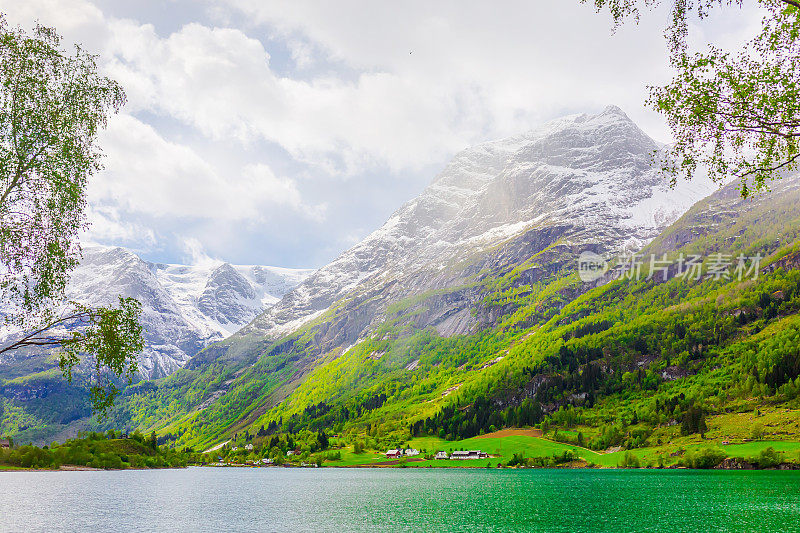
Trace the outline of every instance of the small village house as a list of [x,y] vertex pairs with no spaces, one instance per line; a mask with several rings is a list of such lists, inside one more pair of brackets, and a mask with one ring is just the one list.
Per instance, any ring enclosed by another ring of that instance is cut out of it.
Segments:
[[402,450],[398,449],[390,449],[385,454],[387,458],[399,458],[402,454]]
[[448,455],[446,452],[442,451],[438,451],[435,456],[435,459],[440,460],[444,460],[448,459]]
[[0,449],[9,449],[11,446],[11,444],[9,440],[7,439],[0,439]]
[[450,459],[461,460],[467,460],[488,458],[488,454],[479,450],[471,450],[469,451],[455,451],[450,455]]

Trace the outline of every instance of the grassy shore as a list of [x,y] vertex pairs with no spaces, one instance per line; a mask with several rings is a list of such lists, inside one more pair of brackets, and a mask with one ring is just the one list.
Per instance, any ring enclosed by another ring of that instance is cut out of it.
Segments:
[[[581,467],[615,467],[622,466],[633,458],[643,467],[671,466],[679,464],[685,455],[712,448],[731,458],[754,459],[771,447],[787,463],[800,463],[800,441],[766,439],[755,441],[724,444],[716,440],[705,439],[695,436],[675,439],[662,445],[626,450],[597,451],[539,436],[532,430],[504,430],[461,441],[448,441],[434,437],[423,437],[410,440],[407,446],[421,451],[420,455],[399,460],[386,458],[384,452],[366,451],[360,454],[354,453],[352,447],[341,448],[341,460],[325,461],[325,466],[344,467],[428,467],[461,468],[493,467],[513,460],[515,456],[530,459],[563,456],[567,452],[572,453],[577,460],[566,462],[560,466]],[[425,455],[431,455],[437,451],[444,451],[449,454],[457,450],[480,450],[490,454],[490,458],[460,461],[425,459]]]

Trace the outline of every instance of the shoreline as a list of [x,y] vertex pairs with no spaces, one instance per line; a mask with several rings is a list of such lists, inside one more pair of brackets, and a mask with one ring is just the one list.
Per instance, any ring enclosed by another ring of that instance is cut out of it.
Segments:
[[400,467],[396,465],[367,464],[361,465],[334,465],[319,467],[308,467],[289,465],[255,466],[249,465],[189,465],[185,467],[107,469],[76,465],[63,465],[56,469],[12,467],[0,464],[0,473],[7,472],[107,472],[165,470],[184,470],[190,468],[213,468],[236,469],[246,468],[257,469],[273,469],[277,468],[292,469],[400,469],[409,469],[426,470],[430,469],[445,470],[486,470],[490,471],[503,470],[614,470],[641,471],[778,471],[782,472],[793,471],[800,471],[800,464],[794,463],[782,463],[775,467],[767,468],[744,467],[738,466],[720,466],[705,469],[680,466],[660,467],[634,467],[573,465],[561,466],[532,467],[514,466],[470,466],[466,465],[452,466],[410,466]]
[[[99,472],[112,471],[138,471],[161,470],[181,470],[189,467],[143,468],[134,467],[128,468],[111,468],[107,469],[78,465],[62,465],[57,468],[33,468],[17,467],[9,465],[0,465],[0,473],[7,472],[76,472],[80,471],[89,472],[101,471]],[[194,466],[201,466],[199,465],[191,465]]]
[[732,466],[719,466],[712,468],[693,468],[682,466],[656,467],[623,467],[615,466],[585,465],[532,467],[516,466],[470,466],[466,465],[452,466],[404,466],[375,464],[351,465],[334,465],[318,467],[308,467],[289,465],[256,466],[250,465],[189,465],[200,468],[227,468],[236,469],[240,468],[269,469],[281,468],[290,469],[395,469],[416,469],[420,470],[431,469],[448,470],[459,469],[482,470],[623,470],[671,471],[678,470],[705,471],[800,471],[800,464],[794,463],[782,463],[775,467],[763,468]]

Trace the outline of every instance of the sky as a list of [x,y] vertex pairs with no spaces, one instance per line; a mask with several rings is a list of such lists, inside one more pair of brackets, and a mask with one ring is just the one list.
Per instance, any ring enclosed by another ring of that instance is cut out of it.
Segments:
[[[577,0],[463,1],[391,1],[222,0],[216,1],[0,0],[0,9],[10,24],[29,29],[37,22],[56,28],[69,47],[76,42],[97,55],[101,73],[120,82],[129,100],[99,137],[106,168],[91,180],[88,191],[90,228],[82,241],[129,247],[151,262],[190,263],[215,258],[235,263],[304,268],[319,268],[379,227],[397,208],[420,193],[459,150],[478,143],[523,133],[553,118],[573,113],[598,112],[611,103],[619,106],[652,137],[665,143],[671,140],[664,118],[646,107],[647,85],[665,84],[671,77],[663,33],[668,14],[661,8],[615,30],[609,16]],[[689,42],[700,48],[707,42],[731,47],[756,34],[761,14],[752,7],[726,9],[693,24]]]

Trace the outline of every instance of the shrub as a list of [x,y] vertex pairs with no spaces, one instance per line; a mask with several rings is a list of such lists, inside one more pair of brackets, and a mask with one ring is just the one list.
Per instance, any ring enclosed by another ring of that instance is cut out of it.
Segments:
[[708,447],[699,449],[689,450],[681,461],[681,465],[689,468],[700,469],[708,469],[713,468],[720,464],[727,456],[723,451],[716,447]]
[[776,451],[773,447],[769,447],[761,451],[759,455],[751,460],[751,462],[755,463],[761,468],[772,468],[783,462],[783,454]]
[[505,465],[511,467],[521,465],[523,466],[527,464],[527,459],[523,457],[521,453],[514,453],[512,458]]
[[626,451],[618,464],[619,468],[640,468],[640,461],[638,457],[630,451]]
[[330,461],[336,461],[341,460],[341,454],[340,450],[335,452],[330,452],[325,455],[325,460]]

